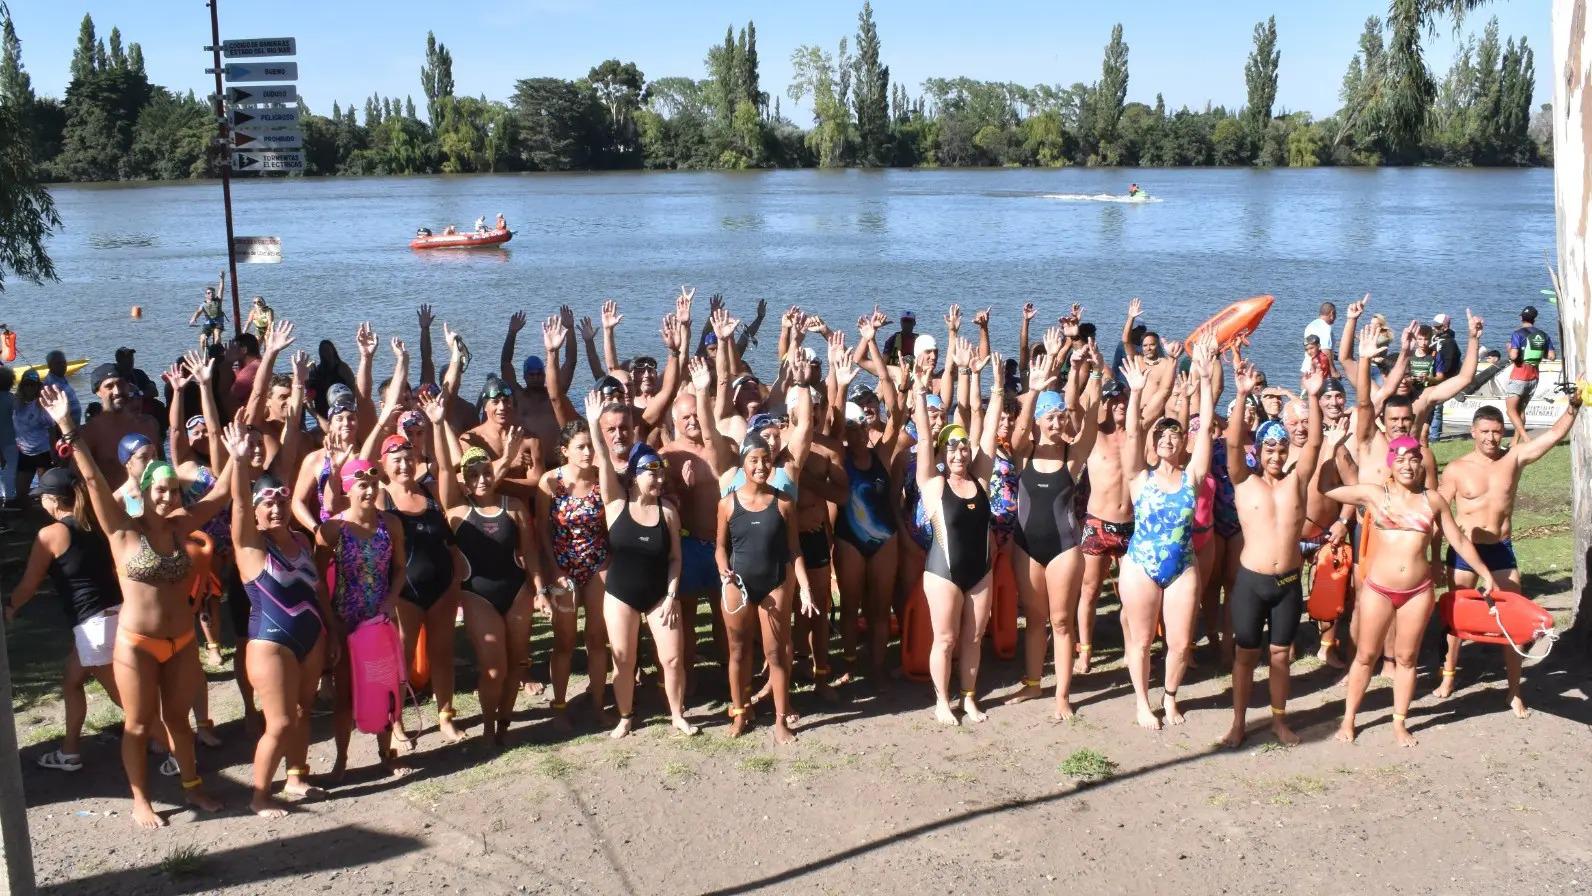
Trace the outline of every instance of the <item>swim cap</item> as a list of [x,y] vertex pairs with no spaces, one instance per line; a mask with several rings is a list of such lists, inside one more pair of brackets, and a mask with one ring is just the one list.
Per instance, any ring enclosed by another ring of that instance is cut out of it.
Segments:
[[1290,438],[1286,427],[1281,423],[1275,420],[1268,420],[1260,424],[1255,433],[1255,442],[1259,444],[1270,442],[1289,442]]
[[953,423],[943,426],[936,438],[936,449],[943,449],[951,440],[955,439],[966,441],[969,437],[967,430],[959,424]]
[[1386,459],[1389,468],[1400,455],[1411,454],[1419,457],[1422,452],[1421,445],[1415,438],[1406,435],[1397,437],[1389,441],[1389,446]]
[[1036,399],[1033,412],[1033,417],[1037,421],[1049,413],[1065,411],[1065,402],[1063,396],[1058,392],[1051,390],[1046,390],[1039,393]]
[[873,390],[860,381],[853,381],[848,388],[846,393],[848,400],[855,401],[865,396],[877,398]]
[[1124,386],[1114,377],[1103,377],[1101,384],[1101,397],[1104,399],[1112,399],[1124,393]]
[[742,463],[752,451],[758,450],[771,451],[770,447],[766,440],[756,431],[748,432],[739,449],[739,459]]
[[380,454],[384,456],[391,452],[403,450],[411,450],[413,446],[409,439],[405,436],[400,434],[394,434],[386,437],[382,443]]
[[782,416],[770,413],[764,412],[753,415],[748,422],[748,433],[760,433],[765,429],[778,426],[783,422]]
[[937,344],[933,336],[928,334],[923,334],[917,336],[914,342],[914,348],[913,353],[915,357],[920,357],[928,352],[937,350]]
[[462,454],[459,461],[459,466],[460,470],[464,470],[472,466],[482,463],[490,463],[491,459],[487,451],[479,447],[469,447]]
[[329,417],[354,411],[357,403],[353,390],[345,384],[335,383],[329,387],[327,394]]
[[925,396],[925,404],[927,408],[939,409],[943,409],[944,403],[940,395],[935,393],[931,393]]
[[177,480],[177,474],[174,468],[164,461],[155,461],[147,466],[140,480],[140,488],[146,492],[154,482],[160,480]]
[[866,418],[864,410],[857,404],[849,401],[845,404],[844,411],[844,418],[847,423],[856,424],[863,424]]
[[904,430],[911,440],[914,442],[918,442],[918,431],[914,420],[909,420],[905,423]]
[[649,444],[645,442],[639,442],[632,446],[628,459],[625,474],[626,478],[633,479],[639,470],[643,467],[653,463],[664,464],[663,460],[656,450]]
[[1331,393],[1346,394],[1345,388],[1341,379],[1337,377],[1330,377],[1325,380],[1320,394],[1325,395]]
[[362,458],[354,458],[344,462],[339,471],[339,476],[345,493],[350,491],[357,477],[361,474],[373,469],[371,462]]
[[528,355],[523,364],[523,373],[528,378],[534,375],[541,375],[545,373],[545,363],[542,358],[536,355]]
[[121,438],[118,444],[117,451],[118,461],[124,465],[141,449],[152,444],[149,438],[139,433],[129,433]]
[[417,411],[404,411],[399,418],[399,426],[400,430],[405,431],[417,429],[423,426],[426,421],[425,417]]

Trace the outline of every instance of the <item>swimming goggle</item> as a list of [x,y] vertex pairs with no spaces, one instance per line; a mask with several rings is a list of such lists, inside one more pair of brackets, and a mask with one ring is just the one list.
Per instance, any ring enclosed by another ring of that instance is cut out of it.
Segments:
[[[257,506],[264,501],[269,500],[286,500],[290,492],[288,487],[284,486],[279,487],[265,488],[261,489],[254,494],[252,503]],[[357,479],[359,474],[355,474]]]
[[380,478],[380,471],[374,467],[367,468],[355,471],[345,478],[353,481],[370,482],[379,482]]
[[666,462],[660,459],[639,463],[634,469],[638,472],[660,473],[666,469]]
[[483,399],[489,401],[493,400],[510,398],[512,393],[508,388],[500,386],[489,388],[482,393]]

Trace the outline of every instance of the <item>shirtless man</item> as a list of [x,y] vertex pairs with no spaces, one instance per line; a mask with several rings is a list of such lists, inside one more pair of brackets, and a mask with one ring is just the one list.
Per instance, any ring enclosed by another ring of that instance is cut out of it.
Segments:
[[[705,598],[712,607],[720,589],[715,557],[720,474],[734,464],[734,451],[729,441],[717,433],[712,368],[705,358],[693,358],[689,363],[690,387],[673,401],[671,412],[673,435],[660,452],[666,463],[667,489],[679,513],[681,528],[681,567],[679,585],[681,625],[686,634],[683,659],[689,694],[696,650],[695,622],[700,604]],[[725,642],[721,614],[709,612],[714,624],[714,638],[723,653]]]
[[102,403],[103,411],[81,426],[81,437],[112,490],[120,487],[127,479],[127,473],[118,456],[118,445],[125,436],[138,433],[153,443],[159,443],[158,421],[139,410],[140,402],[134,398],[131,383],[123,379],[115,364],[102,364],[95,368],[91,377],[93,390]]
[[660,380],[656,357],[638,356],[625,366],[619,362],[616,340],[617,327],[624,317],[613,300],[604,301],[601,312],[604,344],[604,358],[608,374],[619,378],[625,386],[638,437],[656,446],[663,444],[665,435],[659,428],[671,409],[671,404],[678,387],[689,335],[691,308],[694,290],[683,286],[675,301],[675,312],[664,316],[659,334],[669,354]]
[[[1354,511],[1324,496],[1326,491],[1346,482],[1354,483],[1353,460],[1344,443],[1351,427],[1349,419],[1342,414],[1344,396],[1342,382],[1335,377],[1325,380],[1318,402],[1321,413],[1320,428],[1325,430],[1321,449],[1317,451],[1315,467],[1309,473],[1303,527],[1298,540],[1304,562],[1312,562],[1324,548],[1335,548],[1349,537]],[[1282,421],[1288,432],[1290,442],[1285,471],[1297,469],[1303,461],[1310,434],[1309,404],[1296,398],[1285,407]],[[1334,668],[1346,668],[1346,662],[1335,652],[1337,623],[1317,622],[1320,639],[1319,660]],[[1329,419],[1328,406],[1336,409]]]
[[[1511,540],[1513,506],[1523,468],[1545,456],[1572,429],[1583,400],[1579,389],[1570,393],[1566,410],[1550,429],[1528,439],[1518,435],[1507,449],[1503,443],[1505,428],[1504,414],[1493,407],[1478,407],[1472,422],[1473,450],[1448,464],[1443,471],[1438,489],[1442,497],[1456,506],[1455,518],[1498,584],[1508,591],[1519,593],[1521,578]],[[1521,694],[1522,658],[1506,644],[1501,647],[1505,661],[1510,707],[1517,717],[1524,718],[1529,714]],[[1447,635],[1447,652],[1436,696],[1441,699],[1453,694],[1460,642],[1452,633]],[[1475,588],[1478,578],[1474,570],[1449,547],[1446,560],[1452,588]]]
[[[525,358],[522,369],[524,382],[522,386],[517,379],[514,363],[516,337],[526,324],[525,312],[516,312],[511,317],[500,355],[499,380],[511,389],[516,421],[522,430],[539,444],[541,453],[540,461],[543,468],[550,469],[559,465],[558,452],[560,426],[547,385],[547,362],[533,352]],[[570,363],[568,367],[572,371],[574,350],[572,342],[564,339],[569,345]],[[559,380],[567,386],[569,382],[567,376],[560,376]],[[560,362],[559,373],[564,373],[565,365]]]
[[1086,511],[1082,523],[1081,550],[1083,561],[1080,597],[1076,617],[1078,629],[1074,675],[1089,673],[1091,664],[1092,634],[1099,594],[1113,563],[1124,555],[1134,527],[1133,509],[1124,472],[1124,452],[1131,446],[1126,437],[1128,392],[1116,378],[1102,378],[1101,389],[1102,402],[1095,445],[1087,459],[1086,473],[1089,489]]
[[[1292,747],[1301,741],[1285,721],[1291,648],[1303,607],[1301,575],[1304,562],[1298,538],[1306,518],[1306,491],[1316,469],[1323,438],[1318,397],[1323,377],[1318,368],[1303,376],[1308,405],[1305,440],[1292,469],[1287,469],[1291,443],[1286,427],[1274,421],[1263,422],[1256,432],[1258,470],[1252,475],[1245,457],[1248,432],[1235,421],[1226,428],[1228,471],[1234,484],[1236,506],[1245,536],[1228,603],[1236,648],[1233,675],[1234,719],[1223,744],[1235,749],[1245,738],[1247,709],[1264,630],[1269,630],[1269,682],[1272,729],[1279,742]],[[1246,364],[1234,371],[1238,403],[1244,402],[1256,387],[1253,367]]]
[[[485,450],[497,468],[501,491],[528,502],[534,499],[536,485],[544,471],[542,442],[533,436],[524,435],[519,426],[512,388],[495,375],[488,375],[482,394],[484,405],[484,421],[459,436],[461,448],[477,447]],[[503,457],[506,447],[515,444],[520,445],[516,457]]]

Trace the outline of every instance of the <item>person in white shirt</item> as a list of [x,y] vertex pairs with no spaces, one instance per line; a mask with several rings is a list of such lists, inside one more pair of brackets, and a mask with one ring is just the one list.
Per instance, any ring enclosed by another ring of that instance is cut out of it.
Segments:
[[1336,320],[1337,310],[1333,302],[1322,302],[1319,311],[1319,317],[1311,321],[1304,329],[1304,336],[1308,337],[1313,335],[1318,337],[1321,350],[1330,354],[1333,346],[1332,328]]

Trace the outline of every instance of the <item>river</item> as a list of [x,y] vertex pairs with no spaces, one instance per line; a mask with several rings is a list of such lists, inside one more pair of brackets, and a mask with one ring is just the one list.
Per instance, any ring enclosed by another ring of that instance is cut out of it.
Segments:
[[[603,297],[622,303],[621,352],[656,351],[657,321],[681,283],[725,294],[744,319],[761,296],[772,308],[757,357],[771,358],[781,308],[794,302],[847,326],[876,301],[892,315],[914,308],[927,332],[942,332],[938,317],[948,303],[991,308],[998,343],[1013,344],[1021,303],[1034,300],[1050,321],[1076,300],[1109,340],[1118,333],[1128,298],[1142,296],[1152,328],[1176,339],[1229,301],[1262,292],[1278,299],[1255,340],[1255,356],[1280,384],[1295,382],[1301,333],[1323,299],[1343,304],[1366,293],[1395,326],[1442,311],[1462,321],[1467,307],[1488,319],[1487,345],[1502,345],[1523,304],[1539,304],[1550,333],[1556,318],[1545,302],[1544,252],[1554,245],[1551,170],[1317,169],[939,170],[644,173],[244,180],[233,186],[237,234],[281,236],[283,263],[239,265],[244,307],[255,292],[300,326],[302,348],[332,336],[350,357],[357,321],[413,339],[416,305],[428,301],[469,340],[477,356],[472,385],[492,366],[507,315],[518,308],[543,317],[565,302],[592,316]],[[225,265],[221,190],[217,183],[59,186],[52,190],[65,225],[49,246],[61,279],[40,287],[8,279],[6,321],[19,335],[22,362],[40,361],[49,348],[103,362],[121,344],[137,346],[139,365],[154,374],[196,338],[186,326],[204,287]],[[502,212],[516,235],[506,248],[465,253],[413,252],[406,245],[418,225],[470,224]],[[1128,204],[1081,197],[1122,193],[1136,179],[1158,201]]]

